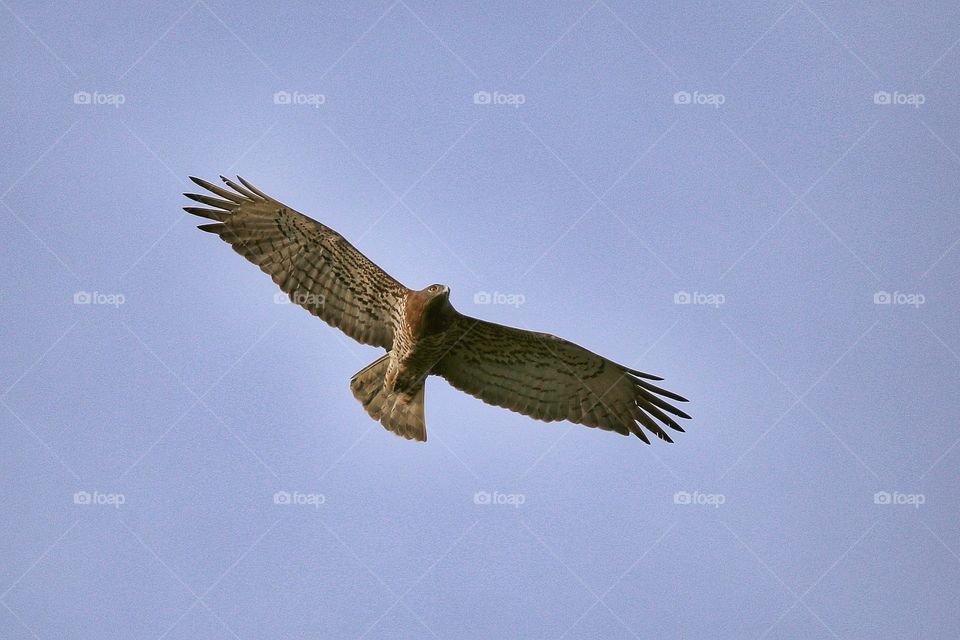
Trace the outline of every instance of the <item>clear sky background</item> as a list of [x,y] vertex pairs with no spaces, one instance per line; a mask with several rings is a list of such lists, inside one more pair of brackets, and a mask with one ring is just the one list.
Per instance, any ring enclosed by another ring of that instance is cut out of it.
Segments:
[[[954,2],[856,3],[835,1],[490,3],[458,2],[229,3],[218,0],[90,3],[1,0],[0,325],[0,637],[13,639],[496,638],[943,638],[960,636],[959,325],[960,223],[960,5]],[[402,441],[369,419],[347,389],[350,376],[378,356],[292,305],[277,304],[272,281],[181,212],[188,175],[215,176],[239,173],[270,194],[333,227],[406,285],[450,284],[453,304],[464,313],[563,336],[629,366],[662,375],[666,386],[690,398],[688,431],[668,446],[563,423],[546,424],[488,406],[432,378],[425,393],[429,443]]]

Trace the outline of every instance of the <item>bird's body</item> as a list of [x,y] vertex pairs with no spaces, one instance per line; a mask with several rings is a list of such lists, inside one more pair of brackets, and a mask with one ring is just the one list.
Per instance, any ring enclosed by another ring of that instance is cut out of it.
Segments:
[[448,300],[449,289],[440,285],[432,285],[422,291],[409,291],[401,301],[395,319],[393,344],[386,355],[356,375],[350,382],[353,393],[372,417],[382,422],[385,427],[405,437],[426,440],[426,434],[423,416],[423,398],[425,381],[449,348],[449,333],[454,325],[454,311]]
[[223,177],[230,190],[193,177],[194,182],[220,197],[184,194],[214,209],[186,207],[187,212],[217,221],[199,228],[218,235],[267,273],[296,303],[358,341],[386,349],[387,353],[353,376],[350,388],[370,416],[389,430],[408,439],[426,440],[424,413],[424,382],[429,375],[442,376],[453,386],[485,401],[546,421],[566,420],[623,434],[634,434],[649,443],[641,426],[665,441],[672,441],[660,424],[683,432],[672,416],[690,417],[663,399],[686,400],[649,382],[661,378],[619,365],[575,344],[552,335],[503,326],[460,314],[449,301],[450,289],[437,283],[421,290],[410,290],[387,274],[332,229],[276,201],[239,177],[240,185]]
[[448,334],[454,325],[456,313],[448,299],[449,289],[441,285],[432,285],[425,290],[409,292],[404,300],[399,322],[395,330],[394,342],[390,352],[392,368],[396,375],[387,378],[388,387],[407,393],[432,372],[433,367],[443,356],[448,347]]

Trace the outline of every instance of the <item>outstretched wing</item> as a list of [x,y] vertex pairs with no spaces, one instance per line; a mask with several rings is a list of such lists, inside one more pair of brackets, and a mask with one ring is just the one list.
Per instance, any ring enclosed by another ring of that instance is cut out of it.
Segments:
[[677,431],[684,431],[672,416],[683,418],[690,417],[662,398],[685,402],[684,398],[649,383],[661,378],[623,367],[575,344],[552,335],[522,330],[459,315],[450,333],[449,350],[434,368],[434,372],[443,377],[453,386],[490,404],[502,407],[545,421],[565,420],[626,435],[632,433],[650,443],[641,426],[665,441],[673,442],[658,422]]
[[271,198],[238,176],[239,184],[221,176],[230,190],[191,176],[192,181],[219,197],[186,193],[186,197],[214,208],[183,207],[186,212],[216,221],[198,228],[218,235],[238,252],[266,272],[292,300],[316,316],[360,342],[390,349],[393,342],[392,317],[407,289],[366,257],[334,230]]

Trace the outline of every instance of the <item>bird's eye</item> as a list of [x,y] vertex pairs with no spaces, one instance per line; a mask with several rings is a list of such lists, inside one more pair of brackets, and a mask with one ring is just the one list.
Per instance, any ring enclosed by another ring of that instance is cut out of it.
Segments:
[[432,292],[434,292],[438,290],[438,286],[436,285],[431,285],[428,289]]

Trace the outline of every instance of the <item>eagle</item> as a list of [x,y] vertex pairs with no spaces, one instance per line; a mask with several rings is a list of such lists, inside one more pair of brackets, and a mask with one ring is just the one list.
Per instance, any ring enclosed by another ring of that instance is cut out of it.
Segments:
[[506,326],[460,314],[450,303],[450,287],[435,283],[417,291],[406,287],[365,256],[336,231],[269,196],[238,175],[236,182],[220,175],[225,187],[194,177],[190,180],[213,195],[185,193],[186,197],[207,207],[183,207],[186,212],[213,221],[197,228],[217,235],[268,275],[292,301],[360,343],[386,349],[386,353],[355,374],[350,381],[351,392],[371,417],[397,436],[418,441],[427,441],[424,413],[425,379],[432,374],[443,378],[456,388],[489,403],[547,422],[563,420],[625,435],[633,434],[649,445],[648,432],[667,442],[673,442],[664,427],[683,432],[675,418],[691,418],[667,400],[686,403],[686,399],[651,383],[663,378],[626,367],[553,335]]

